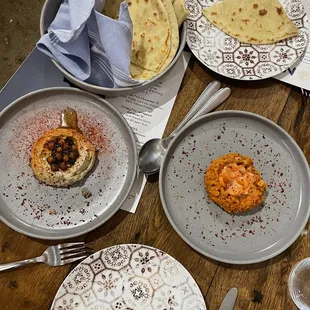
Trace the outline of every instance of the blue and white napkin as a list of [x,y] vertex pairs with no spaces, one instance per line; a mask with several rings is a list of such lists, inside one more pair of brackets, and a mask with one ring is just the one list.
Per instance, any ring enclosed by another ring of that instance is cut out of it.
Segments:
[[78,79],[94,85],[111,88],[130,87],[138,84],[141,82],[133,79],[132,78],[129,71],[132,39],[132,22],[129,14],[127,2],[121,3],[119,15],[119,19],[115,20],[103,15],[94,9],[96,0],[63,0],[56,16],[54,20],[48,29],[48,33],[43,36],[36,45],[38,49],[61,64],[65,69]]

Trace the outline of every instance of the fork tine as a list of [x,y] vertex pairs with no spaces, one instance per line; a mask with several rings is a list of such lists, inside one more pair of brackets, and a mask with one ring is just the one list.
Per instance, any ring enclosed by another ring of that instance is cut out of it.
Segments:
[[87,257],[88,257],[88,255],[84,255],[82,256],[76,257],[67,259],[61,260],[61,265],[73,263],[73,262],[84,259]]
[[61,254],[60,259],[63,260],[68,259],[82,255],[89,255],[92,253],[89,253],[85,248],[84,250],[73,252],[71,252],[67,254],[68,253],[64,254]]
[[81,251],[87,249],[87,247],[83,246],[78,246],[80,247],[75,247],[67,248],[59,250],[60,255],[64,255],[72,253]]
[[302,103],[305,104],[308,100],[310,96],[310,92],[302,88],[301,89],[302,99]]
[[88,247],[84,247],[82,248],[81,248],[70,250],[63,252],[60,253],[60,257],[65,257],[63,258],[70,256],[78,254],[82,252],[92,253],[91,249],[87,248]]
[[85,242],[75,242],[71,243],[67,243],[59,244],[59,248],[60,250],[69,248],[74,247],[80,247],[85,245]]

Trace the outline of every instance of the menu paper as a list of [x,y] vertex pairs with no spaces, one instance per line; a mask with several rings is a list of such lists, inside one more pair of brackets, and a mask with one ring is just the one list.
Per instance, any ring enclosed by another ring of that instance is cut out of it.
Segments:
[[[105,99],[121,112],[136,135],[137,139],[137,146],[138,150],[147,141],[154,138],[162,138],[166,126],[174,103],[181,83],[191,55],[188,51],[183,53],[171,71],[162,78],[159,83],[139,93],[124,97],[110,97]],[[146,183],[146,177],[139,172],[135,183],[127,199],[121,209],[134,213],[137,207]]]
[[[291,67],[275,77],[277,79],[292,85],[305,89],[310,90],[310,44],[308,44],[308,46],[304,54],[299,61],[298,61]],[[308,17],[309,19],[310,15],[310,0],[305,0],[304,3],[305,10]]]

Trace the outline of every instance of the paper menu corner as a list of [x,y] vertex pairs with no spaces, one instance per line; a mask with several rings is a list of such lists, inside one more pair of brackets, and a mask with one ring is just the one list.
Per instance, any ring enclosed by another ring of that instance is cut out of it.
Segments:
[[[274,77],[276,79],[295,86],[305,89],[310,90],[310,45],[309,43],[300,59],[289,68],[282,73]],[[310,0],[302,0],[308,19],[310,16]],[[308,35],[308,43],[309,41],[309,33]]]
[[[162,78],[157,84],[141,92],[124,97],[110,98],[106,99],[121,112],[136,135],[138,140],[137,147],[138,148],[147,141],[153,138],[161,138],[165,129],[174,103],[192,53],[184,51],[179,59],[169,73]],[[121,209],[133,213],[135,213],[137,207],[146,183],[146,177],[140,173],[127,199]]]

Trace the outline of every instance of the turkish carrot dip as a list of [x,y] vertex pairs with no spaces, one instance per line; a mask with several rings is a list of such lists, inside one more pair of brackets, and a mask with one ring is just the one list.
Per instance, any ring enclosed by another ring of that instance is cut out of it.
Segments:
[[253,161],[250,157],[241,155],[238,153],[231,153],[222,156],[211,162],[211,165],[207,169],[205,174],[204,183],[209,198],[229,213],[237,213],[250,210],[261,204],[264,198],[264,193],[266,189],[266,184],[260,175],[260,172],[255,169],[253,165]]

